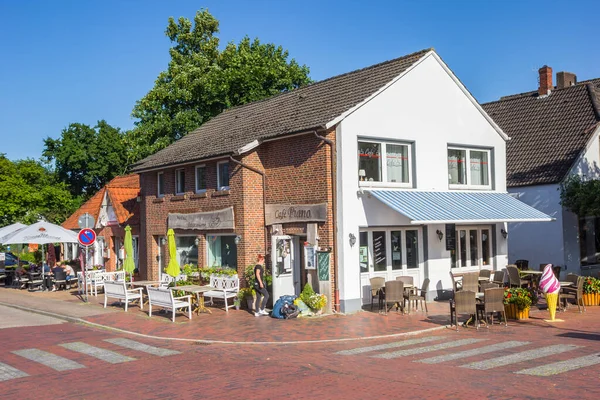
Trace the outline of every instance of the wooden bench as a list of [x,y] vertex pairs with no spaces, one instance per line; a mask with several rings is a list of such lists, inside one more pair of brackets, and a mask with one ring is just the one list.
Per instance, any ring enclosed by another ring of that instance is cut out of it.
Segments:
[[128,305],[129,301],[135,300],[139,300],[139,306],[143,311],[143,303],[142,299],[143,293],[143,288],[127,289],[126,286],[126,282],[104,281],[104,294],[105,298],[104,303],[104,309],[107,305],[107,300],[109,297],[118,299],[121,301],[125,301],[125,310],[127,313]]
[[[152,317],[152,307],[157,306],[172,310],[172,321],[175,322],[175,317],[176,309],[183,308],[188,308],[188,317],[191,321],[192,315],[192,308],[191,295],[189,295],[178,297],[173,297],[173,291],[167,288],[155,288],[147,285],[148,298],[149,300],[149,316]],[[187,299],[187,301],[183,301],[182,299]]]
[[226,312],[228,312],[228,304],[227,299],[232,298],[236,298],[238,294],[239,290],[239,278],[235,275],[230,277],[228,276],[224,276],[210,275],[210,285],[213,289],[209,291],[204,293],[205,299],[210,299],[207,301],[213,305],[213,298],[224,299]]

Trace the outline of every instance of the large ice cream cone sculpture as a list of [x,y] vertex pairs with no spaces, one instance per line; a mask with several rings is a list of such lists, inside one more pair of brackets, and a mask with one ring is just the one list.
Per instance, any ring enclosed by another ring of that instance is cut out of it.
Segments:
[[540,281],[540,289],[544,292],[547,303],[550,316],[550,321],[555,321],[556,307],[557,307],[559,291],[560,291],[560,283],[554,274],[552,268],[552,264],[547,264],[544,268]]

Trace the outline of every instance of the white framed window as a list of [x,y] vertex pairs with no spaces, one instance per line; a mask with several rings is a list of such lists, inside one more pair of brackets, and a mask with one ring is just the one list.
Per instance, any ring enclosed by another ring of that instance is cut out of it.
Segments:
[[367,228],[359,232],[359,260],[361,273],[374,273],[391,272],[405,273],[412,269],[418,269],[422,263],[421,256],[423,253],[422,245],[419,239],[421,230],[417,228],[412,228],[401,227],[397,228]]
[[176,194],[183,194],[185,191],[185,171],[182,167],[182,169],[176,169],[175,174]]
[[407,143],[381,141],[368,139],[358,140],[358,173],[360,182],[378,182],[395,186],[412,187],[412,156],[411,145]]
[[451,255],[451,268],[476,268],[488,267],[492,265],[492,251],[491,238],[492,226],[456,226],[456,249],[450,251]]
[[468,188],[491,189],[491,170],[490,166],[491,154],[491,150],[487,149],[459,148],[460,147],[448,147],[448,153],[447,157],[448,165],[448,181],[450,189]]
[[182,267],[187,264],[198,265],[198,247],[196,243],[197,236],[179,236],[175,236],[176,252],[176,257],[180,267]]
[[229,162],[227,161],[217,163],[217,190],[229,190]]
[[164,173],[162,172],[158,172],[157,175],[157,196],[159,197],[163,197],[165,193],[164,186]]
[[207,188],[206,181],[206,169],[205,165],[200,165],[195,167],[195,189],[196,193],[200,193],[205,192]]

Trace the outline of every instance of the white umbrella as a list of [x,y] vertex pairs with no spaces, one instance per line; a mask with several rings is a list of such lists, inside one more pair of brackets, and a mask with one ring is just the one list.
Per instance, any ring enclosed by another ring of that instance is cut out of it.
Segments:
[[4,243],[5,240],[13,234],[18,231],[26,227],[27,225],[20,223],[16,223],[0,228],[0,243]]
[[8,236],[4,239],[3,244],[24,244],[28,243],[37,244],[60,243],[78,243],[78,238],[77,234],[58,225],[43,221],[41,221],[19,230]]

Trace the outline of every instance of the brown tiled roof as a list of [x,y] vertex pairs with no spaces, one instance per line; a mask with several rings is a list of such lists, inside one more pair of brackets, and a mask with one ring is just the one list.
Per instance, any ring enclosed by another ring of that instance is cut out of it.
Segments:
[[78,217],[84,214],[88,213],[93,216],[94,220],[97,221],[99,213],[102,203],[106,189],[102,188],[86,202],[68,218],[60,225],[66,229],[73,230],[80,229],[78,223]]
[[557,183],[562,181],[589,140],[596,125],[600,120],[600,79],[589,80],[573,86],[561,89],[554,89],[549,96],[538,97],[537,91],[504,97],[497,101],[481,105],[488,114],[511,139],[507,144],[507,187],[513,187]]
[[126,224],[135,225],[139,224],[139,204],[137,201],[137,196],[140,191],[139,175],[135,174],[131,174],[126,176],[119,176],[112,179],[106,186],[101,189],[85,203],[61,225],[67,229],[79,229],[78,222],[78,217],[87,212],[97,221],[104,197],[107,190],[119,224]]
[[407,69],[432,49],[425,49],[415,53],[308,85],[304,87],[269,98],[226,110],[168,147],[148,157],[133,165],[132,171],[137,172],[153,168],[179,164],[224,155],[228,155],[252,141],[319,128],[323,126],[369,97]]

